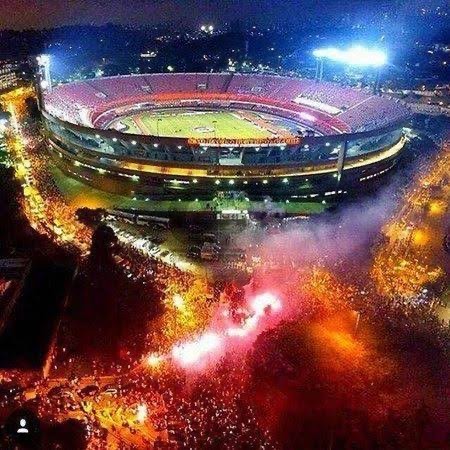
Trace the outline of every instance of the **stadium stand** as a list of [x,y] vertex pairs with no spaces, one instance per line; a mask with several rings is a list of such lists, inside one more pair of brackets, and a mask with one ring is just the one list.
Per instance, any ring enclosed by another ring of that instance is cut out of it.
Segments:
[[[325,134],[348,132],[368,131],[406,118],[410,113],[402,104],[380,96],[374,96],[364,90],[355,89],[328,82],[317,82],[313,80],[254,74],[189,74],[178,73],[174,74],[159,74],[133,75],[99,78],[57,86],[50,92],[46,92],[44,99],[47,112],[63,120],[80,125],[102,127],[108,124],[107,118],[114,118],[119,114],[116,109],[144,103],[146,108],[157,102],[165,101],[167,107],[169,99],[176,106],[178,101],[184,100],[212,101],[216,99],[222,102],[222,108],[225,100],[257,104],[260,111],[278,109],[278,114],[281,109],[286,117],[301,119],[313,115],[315,119],[315,126]],[[102,121],[95,122],[100,116]]]

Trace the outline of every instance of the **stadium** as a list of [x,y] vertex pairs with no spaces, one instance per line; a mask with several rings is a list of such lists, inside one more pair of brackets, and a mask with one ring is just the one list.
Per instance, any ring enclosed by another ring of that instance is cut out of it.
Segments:
[[229,73],[169,73],[96,78],[51,87],[48,83],[41,83],[41,109],[47,132],[49,147],[57,165],[66,175],[103,191],[132,197],[158,199],[210,199],[223,192],[241,192],[249,199],[259,200],[269,196],[276,200],[323,198],[366,189],[396,165],[404,148],[403,126],[409,118],[409,111],[400,103],[362,89],[355,89],[328,82],[272,75]]

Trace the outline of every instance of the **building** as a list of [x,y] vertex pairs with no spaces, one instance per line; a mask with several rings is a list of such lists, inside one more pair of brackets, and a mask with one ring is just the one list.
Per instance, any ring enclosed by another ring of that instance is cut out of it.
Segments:
[[14,87],[18,85],[19,79],[17,73],[18,67],[17,63],[9,61],[0,61],[0,91],[9,89]]

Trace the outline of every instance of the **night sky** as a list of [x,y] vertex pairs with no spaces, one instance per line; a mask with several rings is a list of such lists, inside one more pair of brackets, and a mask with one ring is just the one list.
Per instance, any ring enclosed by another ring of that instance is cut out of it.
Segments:
[[239,19],[260,24],[287,20],[303,21],[308,19],[312,13],[323,15],[327,12],[350,10],[362,11],[371,6],[375,8],[378,3],[390,3],[385,0],[378,1],[370,0],[361,1],[353,0],[0,0],[0,29],[9,28],[15,29],[42,28],[73,24],[92,24],[99,25],[109,22],[133,25],[155,24],[168,21],[185,23],[194,26],[207,22],[220,25],[227,21]]

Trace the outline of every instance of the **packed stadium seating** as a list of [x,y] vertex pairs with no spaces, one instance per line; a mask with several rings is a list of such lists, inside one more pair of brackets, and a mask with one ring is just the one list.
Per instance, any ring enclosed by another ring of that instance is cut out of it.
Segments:
[[[166,98],[166,105],[171,95],[175,100],[204,99],[213,100],[215,96],[221,100],[246,101],[257,104],[260,109],[278,107],[287,117],[302,118],[301,113],[312,113],[316,119],[315,125],[324,133],[368,131],[406,118],[409,114],[408,110],[399,103],[383,97],[372,95],[367,91],[344,87],[334,83],[269,75],[224,73],[220,74],[190,74],[178,73],[176,74],[159,74],[133,75],[99,78],[57,86],[50,92],[45,92],[44,103],[47,111],[65,121],[88,126],[105,126],[108,122],[105,118],[117,116],[115,109],[140,103],[150,103]],[[96,118],[102,115],[102,120],[97,123]]]

